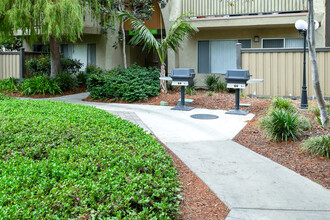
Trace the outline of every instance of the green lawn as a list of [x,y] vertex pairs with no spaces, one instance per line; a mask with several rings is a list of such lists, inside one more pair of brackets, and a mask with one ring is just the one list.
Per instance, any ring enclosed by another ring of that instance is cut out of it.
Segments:
[[149,135],[140,128],[129,122],[125,121],[96,108],[59,102],[10,99],[0,101],[0,218],[14,219],[31,218],[63,219],[85,217],[125,219],[176,219],[179,207],[179,196],[180,185],[177,172],[172,164],[172,160],[165,152],[164,148]]

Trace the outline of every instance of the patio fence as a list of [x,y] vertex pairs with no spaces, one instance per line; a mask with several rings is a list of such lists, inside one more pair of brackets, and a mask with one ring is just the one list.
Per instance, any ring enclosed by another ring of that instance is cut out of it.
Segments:
[[37,52],[25,52],[24,48],[21,48],[21,50],[17,52],[0,52],[0,80],[12,77],[18,79],[25,78],[27,78],[32,75],[30,74],[25,65],[25,61],[26,62],[33,58],[38,58],[43,54],[45,53]]
[[[241,49],[241,54],[242,69],[246,69],[250,70],[251,78],[258,79],[264,79],[264,83],[250,84],[243,92],[247,95],[266,96],[289,96],[300,97],[302,88],[303,62],[303,49]],[[319,69],[319,73],[321,88],[324,96],[328,98],[330,97],[330,48],[317,48],[317,57]],[[308,52],[307,51],[306,72],[307,92],[309,97],[315,96],[312,81],[312,76]]]

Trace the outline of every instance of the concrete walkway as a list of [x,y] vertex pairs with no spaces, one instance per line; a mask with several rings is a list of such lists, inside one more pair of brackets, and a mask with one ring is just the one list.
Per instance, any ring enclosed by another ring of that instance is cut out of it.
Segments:
[[[231,210],[227,218],[228,220],[241,219],[252,220],[267,219],[292,220],[296,219],[307,220],[330,220],[330,191],[302,176],[230,140],[246,125],[246,120],[251,120],[253,115],[242,116],[226,115],[224,111],[218,110],[195,109],[189,112],[175,111],[168,107],[128,104],[117,104],[82,102],[81,100],[89,94],[83,93],[51,99],[55,100],[94,106],[115,114],[136,124],[153,133],[177,155],[183,162],[207,184],[210,188]],[[203,114],[201,113],[213,114],[220,117],[214,120],[200,120],[191,118],[191,114]]]

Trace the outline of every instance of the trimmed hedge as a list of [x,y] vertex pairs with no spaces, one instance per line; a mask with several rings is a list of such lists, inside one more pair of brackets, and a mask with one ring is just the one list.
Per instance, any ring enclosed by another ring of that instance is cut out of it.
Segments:
[[87,87],[93,99],[114,99],[125,100],[129,102],[137,101],[149,98],[147,97],[158,96],[160,87],[159,84],[159,70],[155,68],[149,68],[141,67],[133,64],[130,68],[126,69],[116,68],[109,71],[104,71],[98,68],[90,71],[87,81]]
[[98,219],[102,218],[127,219],[176,219],[179,207],[179,194],[180,186],[177,172],[173,166],[171,158],[167,155],[163,147],[140,128],[129,122],[116,117],[102,110],[87,106],[76,105],[60,102],[23,100],[13,99],[0,102],[0,219],[48,219],[91,218]]

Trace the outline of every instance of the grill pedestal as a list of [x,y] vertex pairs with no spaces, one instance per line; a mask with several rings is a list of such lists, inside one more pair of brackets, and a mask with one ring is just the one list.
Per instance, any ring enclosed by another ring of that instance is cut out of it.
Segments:
[[247,115],[248,113],[248,111],[244,111],[239,109],[240,107],[239,103],[240,101],[239,102],[240,98],[240,91],[239,89],[235,89],[235,110],[230,110],[224,113],[227,114],[243,115]]

